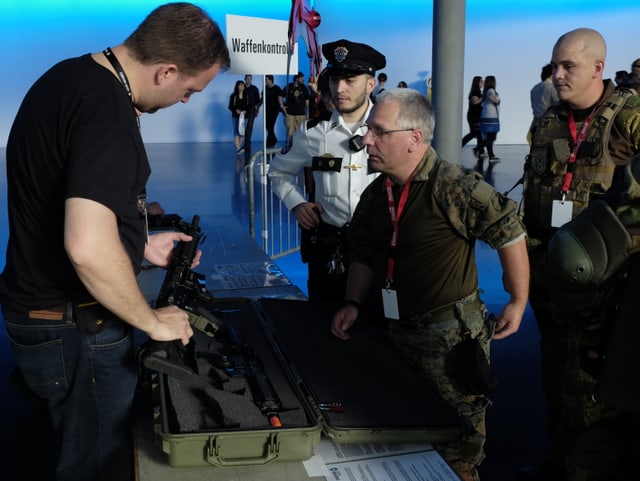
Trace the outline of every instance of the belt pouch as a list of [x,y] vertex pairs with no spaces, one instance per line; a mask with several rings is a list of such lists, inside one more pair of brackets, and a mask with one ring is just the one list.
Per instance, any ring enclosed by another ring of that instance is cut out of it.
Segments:
[[90,335],[99,333],[103,329],[105,321],[116,316],[90,296],[80,296],[74,298],[72,302],[74,319],[81,333]]
[[[449,375],[454,379],[457,386],[461,391],[467,394],[478,395],[484,395],[496,389],[497,387],[497,380],[491,368],[490,364],[480,343],[477,338],[471,338],[469,330],[461,319],[459,319],[462,329],[462,341],[453,347],[447,356],[447,360]],[[495,322],[493,315],[486,322]]]

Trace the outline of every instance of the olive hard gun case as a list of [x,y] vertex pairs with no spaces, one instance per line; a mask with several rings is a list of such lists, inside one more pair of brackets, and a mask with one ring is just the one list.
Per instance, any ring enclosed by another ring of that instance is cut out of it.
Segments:
[[199,466],[237,466],[258,465],[276,461],[298,461],[310,458],[322,434],[339,443],[432,443],[457,439],[469,426],[402,359],[386,340],[381,329],[364,321],[356,323],[347,342],[337,339],[329,332],[332,315],[340,306],[301,300],[270,298],[217,299],[214,311],[222,326],[214,337],[196,329],[193,340],[181,354],[179,361],[185,368],[154,370],[153,397],[157,407],[154,411],[154,428],[157,443],[168,456],[169,465],[176,467]]

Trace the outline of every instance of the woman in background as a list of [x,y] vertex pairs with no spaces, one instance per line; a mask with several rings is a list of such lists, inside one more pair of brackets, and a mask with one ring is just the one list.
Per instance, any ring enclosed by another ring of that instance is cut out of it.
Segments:
[[490,162],[493,163],[499,160],[495,155],[493,147],[500,129],[499,112],[500,98],[496,90],[496,81],[495,76],[487,76],[484,81],[484,85],[481,116],[480,121],[480,129],[482,136],[483,145],[487,150]]
[[233,93],[230,96],[228,108],[231,111],[232,117],[235,145],[238,153],[241,151],[241,146],[243,142],[245,122],[246,122],[245,116],[248,108],[248,99],[245,91],[246,85],[243,80],[238,80],[235,85]]
[[466,116],[469,127],[469,133],[462,138],[462,148],[471,140],[475,138],[477,143],[473,150],[474,154],[479,158],[484,152],[484,148],[482,145],[482,136],[480,130],[480,119],[482,111],[482,96],[483,80],[481,76],[474,76],[468,96],[468,105],[467,116]]

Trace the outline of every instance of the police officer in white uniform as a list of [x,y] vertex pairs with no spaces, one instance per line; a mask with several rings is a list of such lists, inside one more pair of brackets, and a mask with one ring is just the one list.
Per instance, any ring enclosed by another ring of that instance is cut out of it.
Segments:
[[[274,192],[294,214],[303,231],[301,250],[303,262],[308,263],[308,292],[310,300],[344,300],[347,262],[346,241],[348,226],[362,192],[377,175],[368,170],[366,152],[359,141],[366,131],[365,121],[372,106],[369,96],[375,86],[375,73],[386,66],[386,58],[371,46],[342,39],[321,46],[328,64],[320,77],[318,90],[329,89],[333,110],[306,122],[293,136],[290,145],[270,162],[269,174]],[[308,199],[297,182],[298,175],[303,168],[313,174],[307,177]]]

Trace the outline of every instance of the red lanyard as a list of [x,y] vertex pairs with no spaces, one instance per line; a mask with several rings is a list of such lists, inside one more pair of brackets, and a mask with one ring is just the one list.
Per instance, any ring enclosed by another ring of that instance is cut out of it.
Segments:
[[397,245],[397,243],[399,232],[398,226],[400,217],[404,210],[408,197],[411,183],[414,174],[413,173],[403,187],[399,201],[397,210],[396,212],[395,202],[392,189],[392,181],[388,176],[385,180],[385,185],[387,193],[388,206],[393,227],[393,233],[390,241],[391,251],[388,261],[387,277],[386,279],[388,288],[393,280],[393,276],[395,265],[394,249]]
[[570,187],[573,177],[573,165],[576,161],[578,150],[583,140],[585,139],[587,130],[595,114],[596,109],[595,107],[586,119],[585,119],[579,134],[576,131],[576,124],[573,111],[570,107],[568,112],[569,128],[574,144],[574,146],[569,156],[567,170],[561,191],[563,195],[563,200]]

